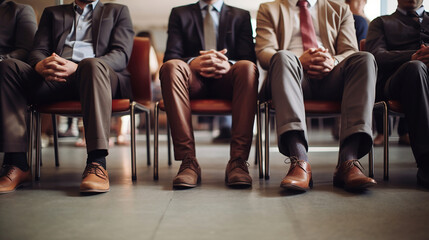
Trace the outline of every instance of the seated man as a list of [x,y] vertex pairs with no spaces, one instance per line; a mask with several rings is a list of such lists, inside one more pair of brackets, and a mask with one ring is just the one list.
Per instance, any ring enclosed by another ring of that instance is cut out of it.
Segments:
[[40,104],[65,100],[81,100],[88,153],[87,163],[80,188],[80,192],[104,192],[109,191],[109,181],[106,169],[106,158],[108,151],[112,98],[121,97],[129,97],[130,89],[129,75],[126,69],[127,63],[131,53],[134,34],[128,8],[122,5],[114,4],[104,4],[96,0],[75,0],[72,4],[50,7],[46,8],[42,15],[37,33],[34,40],[35,44],[28,58],[28,64],[14,59],[8,59],[0,62],[0,130],[0,151],[5,152],[3,168],[4,176],[0,178],[0,193],[10,192],[23,183],[30,180],[31,174],[26,160],[27,140],[27,125],[26,120],[27,104]]
[[190,100],[201,98],[228,99],[232,101],[232,134],[230,154],[230,160],[226,168],[226,181],[227,185],[251,186],[252,180],[248,172],[247,162],[252,140],[252,132],[257,99],[258,73],[255,63],[255,56],[249,12],[226,5],[222,0],[201,0],[195,4],[178,7],[172,10],[169,21],[167,46],[164,59],[164,63],[160,71],[161,86],[168,119],[171,127],[174,149],[175,159],[182,161],[179,171],[173,182],[174,187],[188,188],[197,186],[201,178],[201,171],[195,155],[195,145],[191,117]]
[[377,86],[388,100],[398,100],[403,107],[406,122],[408,127],[410,144],[418,167],[417,177],[418,183],[429,188],[429,94],[428,79],[429,49],[427,45],[429,42],[429,17],[422,4],[423,0],[412,1],[398,0],[398,6],[396,12],[390,15],[379,17],[372,21],[369,27],[366,43],[366,49],[373,53],[380,68]]
[[372,144],[372,111],[374,102],[376,73],[376,64],[372,55],[368,53],[358,52],[353,17],[350,11],[346,5],[337,1],[323,0],[289,0],[265,3],[261,4],[258,12],[257,21],[256,53],[262,67],[268,70],[268,76],[261,94],[272,100],[276,110],[276,119],[279,151],[290,159],[291,165],[286,177],[281,181],[281,187],[294,190],[305,191],[312,187],[312,174],[307,155],[308,146],[304,104],[304,100],[320,100],[341,101],[341,119],[339,159],[334,176],[334,185],[352,190],[363,190],[376,184],[375,180],[364,175],[358,160],[369,152]]
[[34,35],[37,29],[37,24],[35,14],[31,6],[22,4],[15,3],[11,1],[0,0],[0,61],[11,58],[18,59],[24,61],[27,57],[28,53],[32,46]]

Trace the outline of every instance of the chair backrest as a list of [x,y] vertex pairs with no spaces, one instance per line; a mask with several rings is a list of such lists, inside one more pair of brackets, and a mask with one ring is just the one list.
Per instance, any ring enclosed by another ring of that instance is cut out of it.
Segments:
[[128,70],[131,75],[131,84],[133,96],[133,99],[138,102],[144,102],[151,101],[151,79],[149,63],[150,48],[151,46],[149,38],[143,37],[135,37],[132,52],[128,66]]

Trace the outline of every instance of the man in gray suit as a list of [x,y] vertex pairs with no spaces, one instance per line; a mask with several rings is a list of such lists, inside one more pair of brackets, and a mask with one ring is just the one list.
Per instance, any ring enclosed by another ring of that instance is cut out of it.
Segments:
[[81,100],[88,154],[87,163],[80,188],[80,192],[109,192],[109,181],[106,169],[106,157],[108,153],[112,99],[130,97],[130,89],[129,74],[126,69],[131,53],[134,34],[128,8],[118,4],[104,4],[96,0],[76,0],[72,4],[50,7],[46,8],[41,18],[39,27],[34,40],[35,44],[29,55],[28,64],[18,60],[9,59],[0,63],[0,130],[0,151],[5,152],[3,167],[4,176],[0,178],[0,193],[12,192],[20,185],[30,179],[31,174],[26,160],[27,138],[27,131],[26,114],[27,104],[40,104],[66,100]]
[[369,152],[372,144],[372,110],[374,102],[376,74],[376,64],[373,56],[368,53],[358,53],[353,17],[347,5],[338,1],[324,0],[285,0],[260,4],[257,21],[256,53],[262,67],[269,71],[266,86],[263,90],[273,101],[276,111],[278,142],[280,152],[290,158],[291,164],[289,171],[281,183],[281,187],[294,190],[305,191],[312,187],[312,174],[307,155],[308,144],[306,130],[304,100],[328,100],[341,102],[341,115],[340,148],[339,159],[334,177],[334,185],[348,189],[359,190],[368,188],[376,184],[375,180],[364,175],[360,166],[359,159]]

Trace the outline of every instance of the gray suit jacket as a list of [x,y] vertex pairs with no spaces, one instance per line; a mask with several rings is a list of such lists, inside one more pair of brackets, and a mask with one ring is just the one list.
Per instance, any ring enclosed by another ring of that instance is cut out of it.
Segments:
[[[128,8],[126,6],[117,4],[103,4],[100,1],[94,9],[92,27],[93,35],[93,44],[95,53],[95,57],[101,59],[105,62],[118,74],[121,97],[131,97],[131,90],[129,74],[126,68],[132,51],[134,33]],[[28,62],[33,67],[40,61],[51,55],[54,52],[61,56],[67,35],[70,33],[74,19],[74,12],[72,4],[49,7],[45,9],[42,15],[37,33],[35,37],[33,49],[29,55]]]
[[13,58],[25,61],[33,43],[33,39],[37,28],[36,18],[33,9],[29,5],[19,4],[10,1],[8,2],[3,2],[0,6],[0,55],[4,58]]

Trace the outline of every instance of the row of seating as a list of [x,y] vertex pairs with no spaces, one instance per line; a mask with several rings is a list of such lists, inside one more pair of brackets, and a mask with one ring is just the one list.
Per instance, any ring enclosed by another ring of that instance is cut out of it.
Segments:
[[[136,133],[135,114],[141,113],[145,113],[146,130],[147,166],[151,165],[150,154],[150,119],[151,87],[151,79],[149,71],[149,56],[150,42],[148,38],[140,37],[135,37],[132,54],[129,62],[128,69],[131,74],[131,80],[133,95],[133,99],[116,99],[112,101],[112,115],[117,116],[130,115],[131,127],[131,160],[132,180],[137,180],[136,159]],[[75,117],[81,117],[81,106],[79,101],[65,101],[44,105],[30,106],[30,127],[29,156],[30,162],[33,158],[33,142],[36,143],[35,179],[40,180],[41,151],[40,114],[51,114],[54,130],[55,165],[59,167],[58,142],[58,136],[56,122],[56,115]],[[259,165],[259,178],[269,179],[270,175],[269,160],[269,135],[270,131],[269,124],[270,115],[276,112],[271,101],[257,103],[257,117],[256,121],[257,127],[255,163]],[[230,115],[232,110],[231,101],[223,100],[204,99],[202,100],[191,100],[191,104],[192,114],[199,115]],[[382,109],[383,113],[384,130],[384,179],[387,180],[389,176],[388,169],[389,156],[388,153],[388,113],[397,115],[403,113],[399,103],[395,101],[389,101],[387,102],[377,102],[374,106],[375,109]],[[335,117],[340,115],[341,111],[341,103],[333,101],[305,101],[304,103],[307,117]],[[155,104],[154,114],[155,118],[154,133],[154,157],[153,176],[156,181],[159,177],[159,162],[158,164],[159,135],[158,122],[159,110],[165,111],[164,102],[161,100]],[[265,148],[264,161],[262,161],[263,144],[262,143],[262,113],[265,113]],[[374,177],[374,162],[373,149],[370,150],[369,157],[369,176]],[[170,131],[167,123],[168,155],[168,164],[172,165],[171,156]],[[34,133],[36,141],[32,141]]]

